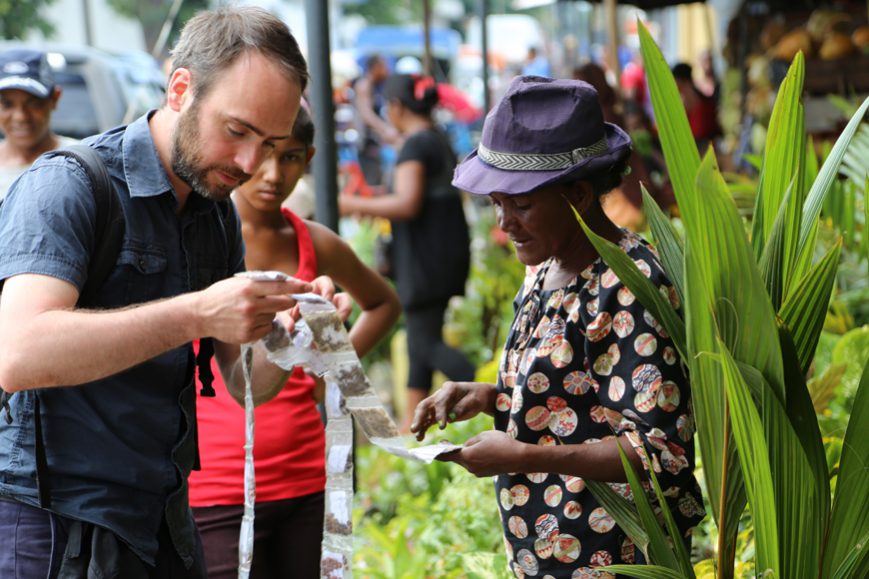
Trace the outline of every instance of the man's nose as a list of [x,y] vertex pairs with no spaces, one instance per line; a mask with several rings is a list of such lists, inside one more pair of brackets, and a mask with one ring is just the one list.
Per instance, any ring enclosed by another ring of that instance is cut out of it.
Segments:
[[248,175],[253,175],[262,163],[266,154],[265,150],[259,143],[251,142],[241,146],[236,155],[235,160],[238,167]]

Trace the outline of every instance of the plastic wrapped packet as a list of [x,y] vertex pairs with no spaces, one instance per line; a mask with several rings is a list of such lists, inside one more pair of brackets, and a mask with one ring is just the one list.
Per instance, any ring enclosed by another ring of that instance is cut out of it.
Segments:
[[[351,579],[352,541],[352,510],[353,500],[352,471],[353,415],[365,435],[376,445],[393,454],[430,463],[439,455],[462,447],[446,443],[408,448],[408,437],[400,436],[398,429],[373,389],[353,348],[343,322],[331,302],[316,294],[292,294],[298,305],[303,319],[296,322],[292,334],[278,321],[273,322],[272,329],[261,341],[269,361],[286,370],[301,366],[326,380],[326,407],[327,413],[326,442],[326,506],[320,576],[332,579]],[[239,544],[239,579],[248,578],[253,549],[253,509],[255,497],[252,450],[253,446],[253,407],[249,367],[253,354],[252,346],[245,345],[246,414],[245,510]],[[279,281],[291,278],[280,272],[245,272],[239,275],[262,281]]]

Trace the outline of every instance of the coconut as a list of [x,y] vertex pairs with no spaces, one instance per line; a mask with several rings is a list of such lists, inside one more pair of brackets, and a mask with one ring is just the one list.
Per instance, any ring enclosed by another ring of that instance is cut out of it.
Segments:
[[844,12],[825,9],[816,9],[810,16],[806,24],[806,29],[814,41],[818,43],[823,43],[830,32],[838,31],[850,21],[850,17]]
[[791,61],[800,50],[806,58],[812,56],[812,40],[810,35],[804,28],[797,28],[784,36],[776,45],[773,50],[773,56],[775,58],[787,61]]
[[857,28],[852,34],[851,39],[855,46],[861,49],[866,49],[869,45],[869,25],[865,25]]
[[761,46],[764,51],[770,50],[784,35],[787,31],[784,23],[780,20],[771,20],[763,27],[759,38]]
[[834,32],[827,35],[822,44],[819,51],[820,58],[824,60],[834,60],[846,57],[852,54],[856,51],[856,47],[849,36],[843,33]]

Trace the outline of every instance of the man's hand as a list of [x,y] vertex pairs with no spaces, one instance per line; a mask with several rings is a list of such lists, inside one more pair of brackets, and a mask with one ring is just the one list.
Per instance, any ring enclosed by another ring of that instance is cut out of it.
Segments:
[[204,290],[195,294],[194,311],[198,324],[197,336],[209,336],[226,343],[238,344],[255,341],[267,334],[271,328],[271,323],[277,313],[292,308],[296,303],[288,294],[309,292],[314,289],[312,284],[293,279],[288,281],[255,281],[242,277],[233,277],[216,283]]
[[[333,280],[328,276],[323,275],[316,278],[310,283],[311,287],[310,291],[319,295],[328,301],[332,303],[342,321],[346,321],[352,311],[353,304],[352,299],[346,292],[336,293],[336,288]],[[287,326],[288,331],[292,332],[295,322],[299,320],[301,315],[298,305],[296,305],[288,312],[289,318],[282,317],[278,318]]]
[[417,440],[422,440],[427,429],[436,423],[443,429],[447,423],[468,420],[481,412],[494,413],[495,389],[495,384],[467,382],[446,382],[435,394],[425,399],[417,406],[410,429],[416,436]]

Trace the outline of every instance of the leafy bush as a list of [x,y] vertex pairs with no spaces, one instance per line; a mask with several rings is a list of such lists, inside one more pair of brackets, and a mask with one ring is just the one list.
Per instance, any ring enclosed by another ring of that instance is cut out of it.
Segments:
[[[457,465],[435,461],[429,465],[398,458],[372,446],[358,449],[357,458],[359,481],[354,519],[356,530],[354,573],[374,579],[400,579],[477,577],[481,579],[508,577],[506,557],[502,545],[502,532],[491,478],[478,479]],[[493,428],[490,417],[480,416],[468,422],[450,425],[434,438],[461,442],[481,431]]]

